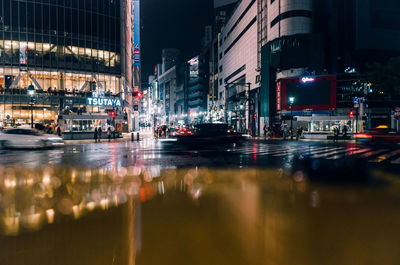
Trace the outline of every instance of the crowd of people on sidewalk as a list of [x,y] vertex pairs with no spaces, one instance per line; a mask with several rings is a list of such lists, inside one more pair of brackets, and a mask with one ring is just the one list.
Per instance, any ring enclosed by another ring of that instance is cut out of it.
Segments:
[[[94,137],[95,143],[101,142],[102,137],[103,133],[103,131],[101,127],[96,127],[94,131]],[[110,143],[111,139],[115,139],[114,129],[110,126],[108,126],[108,127],[105,133],[106,133],[108,141],[109,141]]]
[[[304,137],[304,132],[308,132],[308,128],[304,128],[301,126],[296,127],[298,128],[291,128],[286,124],[282,123],[280,126],[276,125],[265,125],[263,129],[265,139],[266,138],[272,138],[270,139],[278,138],[282,138],[285,140],[289,138],[289,139],[293,139],[295,137],[296,141]],[[342,139],[348,139],[349,135],[348,133],[350,129],[346,126],[343,126],[342,130],[340,132],[340,128],[337,126],[332,129],[333,137],[333,139],[336,143],[339,139],[342,132]]]

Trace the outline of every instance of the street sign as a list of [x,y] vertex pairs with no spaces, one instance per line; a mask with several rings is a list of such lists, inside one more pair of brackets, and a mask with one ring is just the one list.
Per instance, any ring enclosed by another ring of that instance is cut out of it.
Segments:
[[360,104],[360,99],[356,97],[354,97],[353,100],[354,105],[356,105]]

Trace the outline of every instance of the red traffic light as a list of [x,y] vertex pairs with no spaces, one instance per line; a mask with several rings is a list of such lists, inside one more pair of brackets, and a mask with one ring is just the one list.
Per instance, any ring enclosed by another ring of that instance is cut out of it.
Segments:
[[349,115],[351,119],[352,118],[354,117],[354,111],[350,111]]
[[254,113],[253,118],[256,119],[257,119],[257,115],[258,114]]
[[114,118],[115,118],[116,114],[115,111],[111,111],[110,114],[111,117]]
[[135,91],[134,93],[133,91],[133,96],[136,97],[142,97],[143,94],[139,91]]

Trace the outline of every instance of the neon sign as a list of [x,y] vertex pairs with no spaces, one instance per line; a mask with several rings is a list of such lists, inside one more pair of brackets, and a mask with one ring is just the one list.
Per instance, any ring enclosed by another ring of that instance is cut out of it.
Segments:
[[120,99],[106,98],[87,98],[87,105],[97,106],[110,107],[121,107],[122,105],[121,101]]
[[301,79],[303,83],[312,82],[314,81],[314,78],[306,77],[304,77]]

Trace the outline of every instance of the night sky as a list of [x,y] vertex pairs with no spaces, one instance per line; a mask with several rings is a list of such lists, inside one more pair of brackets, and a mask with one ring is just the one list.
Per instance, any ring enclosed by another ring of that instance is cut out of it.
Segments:
[[204,26],[212,24],[213,18],[213,0],[142,0],[141,5],[142,41],[141,39],[142,57],[142,82],[147,82],[147,76],[154,73],[154,67],[157,63],[161,63],[161,50],[164,48],[176,48],[181,50],[185,60],[195,56],[200,51],[201,39],[204,34]]

